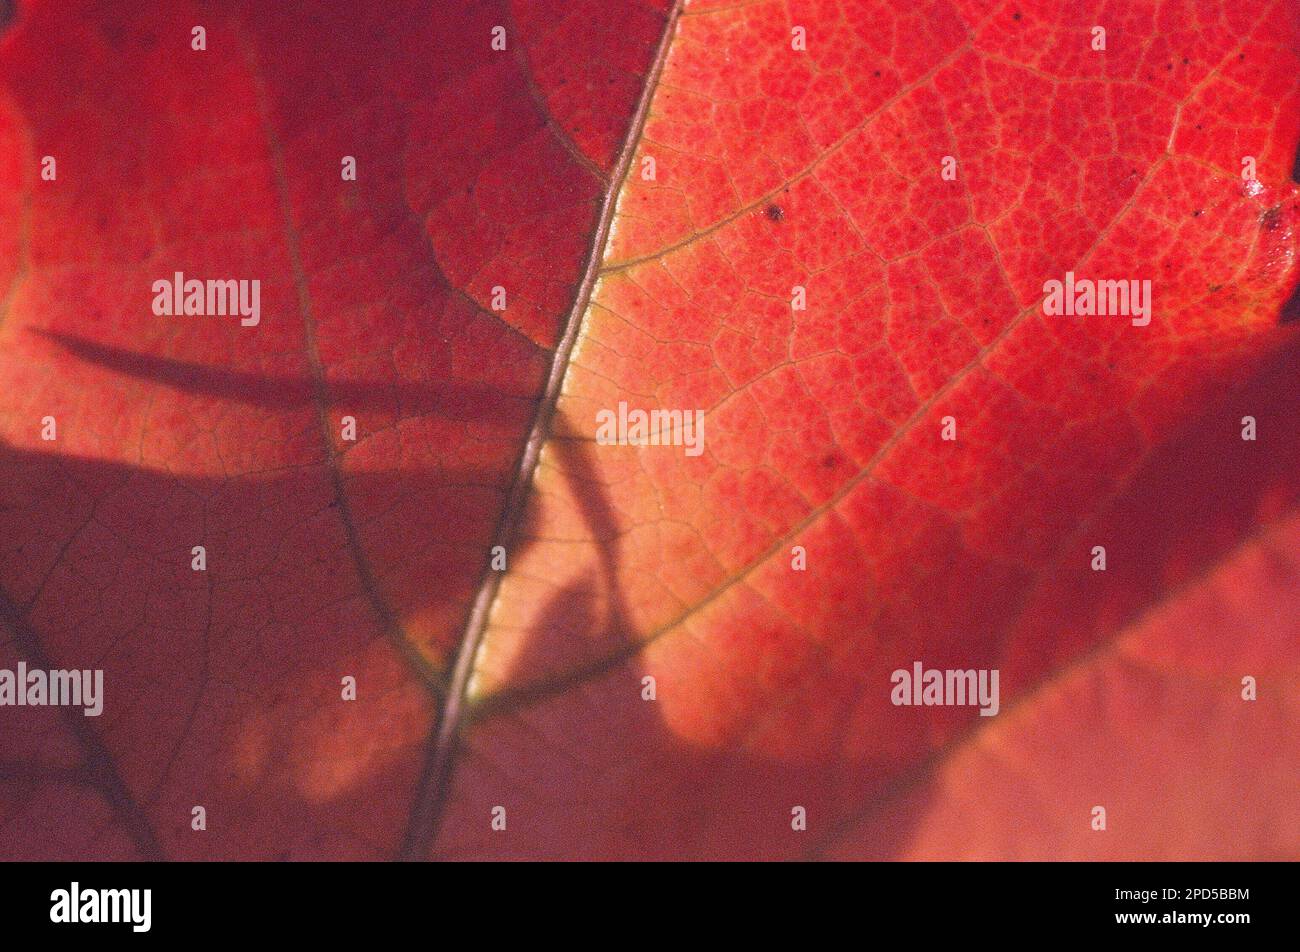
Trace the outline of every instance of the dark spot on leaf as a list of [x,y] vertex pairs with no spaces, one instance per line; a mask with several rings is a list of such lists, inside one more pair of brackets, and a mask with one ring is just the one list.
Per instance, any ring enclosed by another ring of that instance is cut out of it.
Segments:
[[1013,12],[1013,20],[1018,22],[1022,19],[1022,15],[1020,11]]
[[1277,229],[1280,223],[1281,211],[1280,205],[1276,205],[1269,208],[1262,213],[1260,217],[1260,223],[1263,228],[1269,231],[1273,231]]
[[1171,63],[1167,63],[1166,66],[1166,70],[1172,70],[1173,66],[1173,64]]
[[1300,284],[1297,284],[1287,300],[1283,305],[1280,312],[1279,319],[1280,323],[1287,324],[1300,322]]
[[16,0],[0,0],[0,33],[5,30],[17,19],[17,4]]
[[1291,172],[1291,178],[1293,182],[1300,184],[1300,142],[1298,142]]
[[1207,289],[1212,293],[1216,293],[1224,286],[1221,284],[1210,284]]
[[784,216],[784,212],[782,208],[775,204],[770,204],[765,211],[766,217],[773,222],[779,222],[783,220]]
[[837,457],[833,454],[831,454],[826,456],[822,459],[821,464],[824,468],[831,468],[837,464]]
[[1204,209],[1197,209],[1192,212],[1192,217],[1197,218],[1204,214]]

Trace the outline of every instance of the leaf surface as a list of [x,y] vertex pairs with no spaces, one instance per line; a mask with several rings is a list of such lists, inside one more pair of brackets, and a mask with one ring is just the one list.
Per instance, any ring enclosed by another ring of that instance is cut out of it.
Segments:
[[[0,370],[5,392],[0,518],[4,666],[103,668],[107,708],[99,720],[57,708],[4,709],[0,854],[13,857],[391,857],[400,843],[456,651],[583,271],[610,177],[664,25],[655,3],[617,4],[168,4],[23,3],[0,48],[4,310]],[[156,317],[151,284],[178,271],[195,278],[260,278],[262,319],[254,328],[228,317]],[[207,809],[207,834],[190,830],[193,805]],[[191,571],[192,546],[206,546],[207,572]],[[358,701],[342,703],[342,677],[357,678]],[[44,155],[56,157],[57,180],[38,177]],[[507,28],[507,50],[490,50],[495,25]],[[207,50],[191,49],[193,25],[205,25]],[[56,417],[57,441],[40,439],[44,416]],[[358,440],[343,441],[343,417],[356,417]],[[356,182],[342,179],[343,157],[356,158]],[[508,289],[504,312],[491,308],[495,286]]]
[[[475,714],[439,855],[723,857],[1244,858],[1296,855],[1296,634],[1292,521],[1297,500],[1297,340],[1279,318],[1295,278],[1297,186],[1289,177],[1297,141],[1297,11],[1286,3],[1235,11],[1216,4],[814,4],[690,4],[678,28],[632,169],[655,157],[656,180],[630,176],[557,415],[562,424],[536,475],[538,534],[503,587],[474,682]],[[705,453],[593,444],[594,415],[623,401],[631,407],[706,409]],[[1071,270],[1080,276],[1152,280],[1155,316],[1146,328],[1121,317],[1045,317],[1042,284]],[[933,669],[999,669],[1003,714],[984,719],[971,707],[893,706],[890,674],[919,662]],[[485,803],[515,803],[520,831],[500,838],[473,821]],[[583,500],[604,495],[611,518],[594,533]],[[1239,696],[1247,674],[1273,684],[1254,704]],[[1188,631],[1166,622],[1220,606]],[[1095,23],[1109,27],[1105,53],[1088,46]],[[1092,831],[1090,810],[1110,810],[1109,832]],[[1257,157],[1258,182],[1242,182],[1242,156]],[[807,27],[808,51],[791,50],[791,27]],[[1270,435],[1242,441],[1246,414]],[[1091,570],[1093,545],[1107,548],[1107,571]],[[942,156],[958,158],[956,180],[940,178]],[[1196,674],[1174,661],[1198,644]],[[793,807],[806,808],[808,831],[791,829]],[[641,700],[643,677],[656,678],[656,702]],[[807,310],[791,308],[794,287],[806,287]],[[941,439],[944,418],[955,419],[957,441]]]
[[[106,711],[0,708],[0,854],[9,857],[338,858],[1294,858],[1299,855],[1296,548],[1300,478],[1300,345],[1291,316],[1300,192],[1291,176],[1300,132],[1300,16],[1291,3],[688,2],[585,3],[169,6],[26,3],[0,42],[0,379],[4,385],[0,502],[0,666],[103,667]],[[153,315],[147,289],[173,274],[262,278],[262,321]],[[1153,320],[1043,315],[1043,283],[1066,275],[1152,280]],[[1000,671],[1001,712],[891,704],[891,672],[924,666]],[[601,445],[596,414],[619,406],[705,412],[704,447]],[[189,49],[193,24],[206,25],[208,50]],[[39,179],[42,156],[58,158],[58,180]],[[508,572],[488,567],[496,544],[508,548]],[[192,806],[207,808],[208,831],[190,829]],[[1258,701],[1240,699],[1244,675],[1259,680]],[[208,571],[191,571],[191,546],[203,544]],[[358,700],[340,700],[342,677],[357,677]],[[1107,807],[1108,830],[1090,829],[1093,806]],[[358,441],[341,439],[343,416],[357,417]],[[340,179],[342,157],[356,157],[357,181]]]

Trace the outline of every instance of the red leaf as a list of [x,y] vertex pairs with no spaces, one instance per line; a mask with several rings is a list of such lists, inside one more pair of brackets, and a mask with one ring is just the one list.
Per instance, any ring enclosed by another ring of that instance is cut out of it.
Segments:
[[[409,4],[180,6],[24,3],[3,42],[3,240],[7,296],[0,378],[5,382],[3,473],[0,501],[5,626],[3,663],[105,669],[106,707],[100,720],[50,708],[3,708],[3,856],[392,856],[401,841],[452,650],[482,576],[526,435],[533,425],[566,309],[574,299],[611,170],[664,24],[651,5],[592,3],[516,15],[503,4]],[[262,320],[253,328],[222,317],[156,317],[151,282],[179,271],[196,278],[260,278]],[[512,41],[504,53],[491,50],[491,29],[503,23]],[[358,701],[341,702],[342,677],[358,679]],[[192,806],[207,808],[208,832],[191,830]],[[207,572],[191,571],[192,546],[206,546]],[[345,415],[357,418],[356,444],[340,439]],[[56,157],[56,181],[39,178],[43,155]],[[190,48],[193,25],[206,27],[206,51]],[[41,441],[44,416],[56,417],[57,441]],[[492,311],[492,287],[508,289],[505,312]],[[342,157],[356,157],[356,182],[342,180]]]
[[[0,706],[0,855],[7,857],[517,857],[1294,858],[1300,851],[1295,799],[1300,348],[1286,303],[1296,281],[1299,14],[1290,3],[867,3],[587,3],[273,5],[24,5],[0,41],[1,254],[0,668],[103,668],[105,710]],[[1066,277],[1152,281],[1152,321],[1044,314],[1044,283]],[[173,276],[261,280],[261,318],[155,315],[150,287]],[[913,666],[999,671],[1000,709],[892,704],[892,672]],[[619,408],[704,412],[703,447],[604,445],[596,421]]]

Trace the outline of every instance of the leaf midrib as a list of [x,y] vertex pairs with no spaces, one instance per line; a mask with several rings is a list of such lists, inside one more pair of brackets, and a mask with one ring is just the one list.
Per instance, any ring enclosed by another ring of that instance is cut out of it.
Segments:
[[[622,147],[608,181],[573,305],[565,318],[536,415],[515,470],[515,476],[489,550],[499,545],[510,553],[531,492],[535,471],[547,439],[569,364],[600,271],[616,209],[648,116],[684,1],[674,0],[665,20],[662,33]],[[489,615],[505,573],[492,569],[485,558],[482,577],[459,640],[451,677],[444,695],[416,791],[399,857],[406,861],[426,858],[437,835],[459,742],[460,729],[467,709],[466,691],[487,626]]]

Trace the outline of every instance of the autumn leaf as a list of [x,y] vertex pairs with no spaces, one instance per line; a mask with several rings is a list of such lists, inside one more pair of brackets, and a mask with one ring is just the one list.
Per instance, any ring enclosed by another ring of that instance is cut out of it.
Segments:
[[[833,858],[1292,859],[1300,855],[1300,604],[1300,340],[1296,335],[1300,16],[1293,3],[1155,2],[575,2],[105,5],[26,1],[0,37],[0,669],[102,669],[104,708],[0,705],[0,856],[7,858]],[[994,703],[898,704],[893,675],[914,668],[998,673]],[[160,313],[154,285],[184,279],[260,282],[259,313]],[[1120,313],[1053,313],[1048,282],[1136,282]],[[606,439],[601,425],[653,411],[653,443]]]

